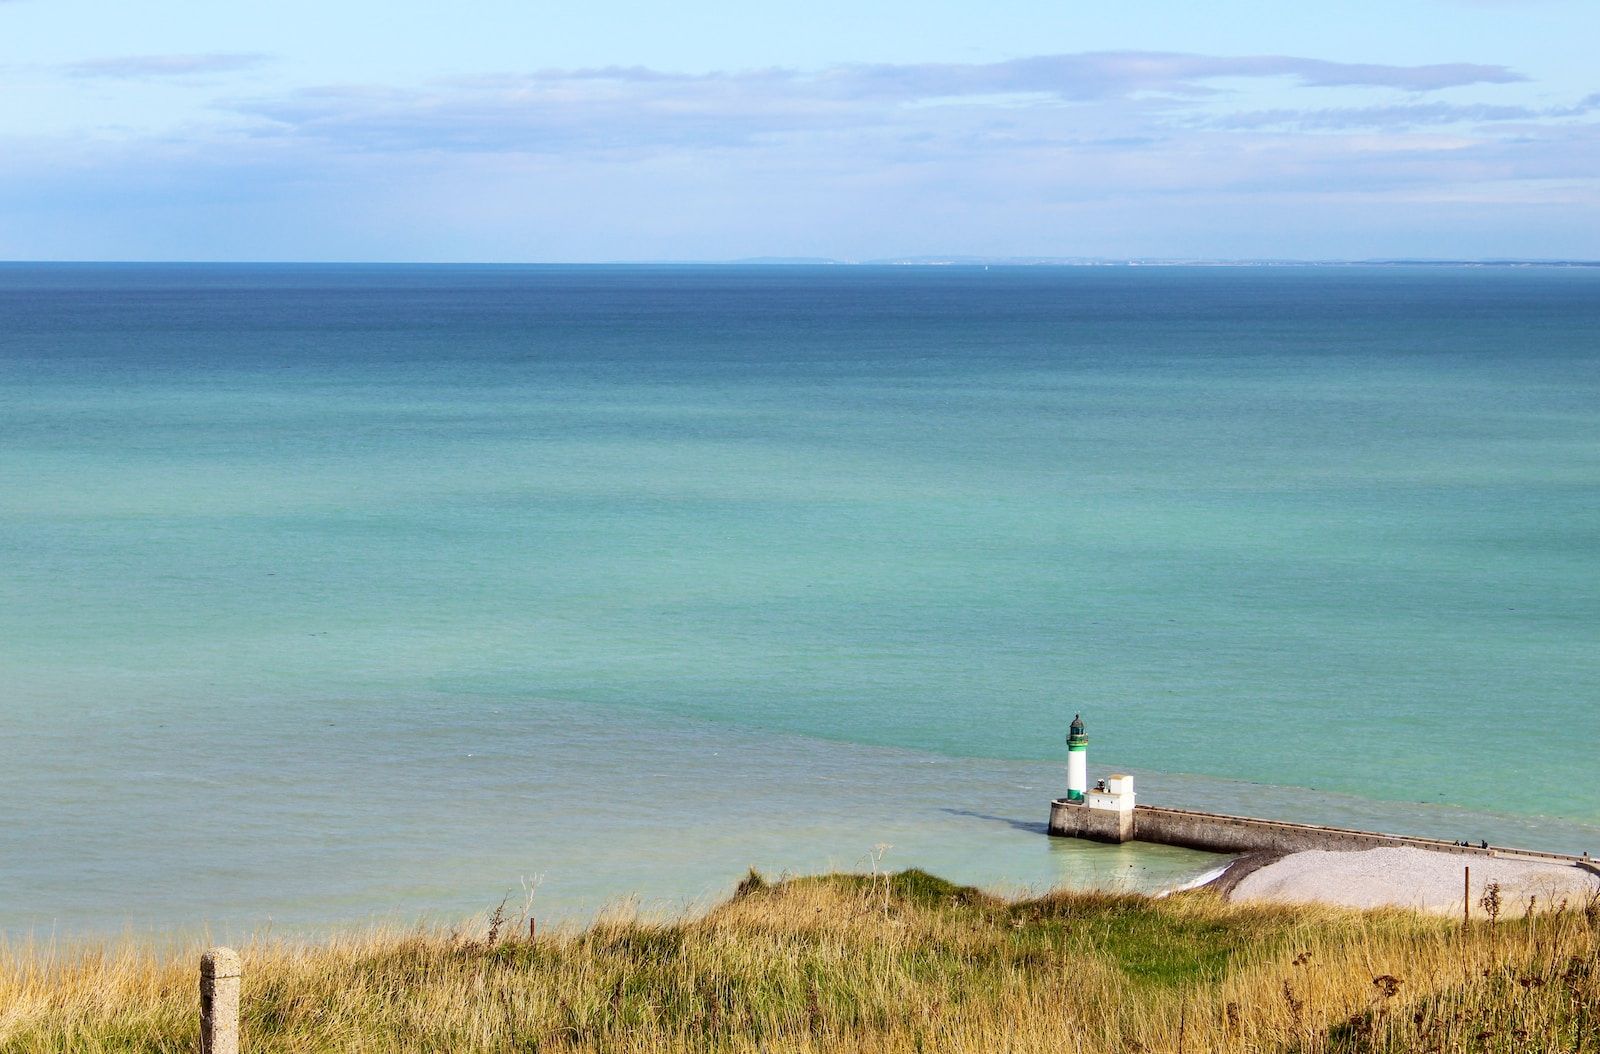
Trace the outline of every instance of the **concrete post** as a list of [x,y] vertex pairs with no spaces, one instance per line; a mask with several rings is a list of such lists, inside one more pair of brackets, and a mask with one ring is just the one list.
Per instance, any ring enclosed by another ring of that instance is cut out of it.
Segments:
[[241,964],[237,952],[225,947],[216,947],[205,953],[201,958],[200,975],[200,1054],[239,1054],[239,1023]]

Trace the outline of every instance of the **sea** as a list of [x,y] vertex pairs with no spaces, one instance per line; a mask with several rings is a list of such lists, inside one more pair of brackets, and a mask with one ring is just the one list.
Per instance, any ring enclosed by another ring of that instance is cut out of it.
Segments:
[[693,912],[723,897],[750,867],[769,875],[918,868],[1003,891],[1094,885],[1160,891],[1215,870],[1221,857],[1156,845],[1105,846],[1045,836],[1048,800],[1063,793],[1066,725],[1084,715],[1091,777],[1132,772],[1142,801],[1572,852],[1600,849],[1600,267],[473,266],[0,264],[0,936],[7,942],[121,935],[316,933],[358,925],[464,924],[504,901],[553,925],[616,910]]

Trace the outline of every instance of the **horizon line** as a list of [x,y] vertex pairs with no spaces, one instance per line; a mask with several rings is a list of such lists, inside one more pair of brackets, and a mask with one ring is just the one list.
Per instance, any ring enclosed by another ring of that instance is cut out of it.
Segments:
[[1483,257],[1415,257],[1319,258],[1130,256],[1112,257],[989,256],[956,254],[852,259],[794,256],[757,256],[722,259],[686,259],[624,258],[605,260],[504,260],[248,259],[0,259],[0,267],[37,266],[337,266],[406,267],[423,266],[504,267],[611,267],[616,266],[705,267],[761,266],[766,267],[1195,267],[1326,267],[1351,266],[1544,267],[1600,267],[1600,258]]

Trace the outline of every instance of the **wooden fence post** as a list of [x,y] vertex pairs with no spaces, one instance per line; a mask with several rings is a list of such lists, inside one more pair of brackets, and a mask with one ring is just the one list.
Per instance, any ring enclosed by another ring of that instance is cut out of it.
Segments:
[[216,947],[202,955],[200,969],[200,1054],[239,1054],[239,1023],[241,964],[237,952],[225,947]]

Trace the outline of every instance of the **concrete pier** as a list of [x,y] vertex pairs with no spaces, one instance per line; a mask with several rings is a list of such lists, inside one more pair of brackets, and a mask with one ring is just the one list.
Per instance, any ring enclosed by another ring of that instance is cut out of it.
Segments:
[[1379,848],[1414,848],[1469,857],[1505,856],[1575,865],[1598,875],[1600,868],[1588,857],[1498,847],[1461,845],[1443,840],[1138,804],[1132,775],[1114,772],[1089,788],[1087,777],[1087,735],[1081,714],[1074,717],[1068,737],[1067,795],[1051,802],[1048,831],[1052,836],[1073,837],[1116,843],[1136,840],[1222,853],[1282,855],[1311,850],[1363,850]]
[[1288,853],[1306,850],[1357,850],[1384,847],[1411,847],[1466,856],[1514,857],[1576,864],[1595,871],[1593,862],[1576,856],[1500,847],[1463,846],[1441,840],[1146,805],[1131,805],[1124,810],[1096,807],[1058,798],[1051,803],[1048,833],[1056,836],[1084,838],[1106,842],[1144,841],[1223,853],[1271,852]]

